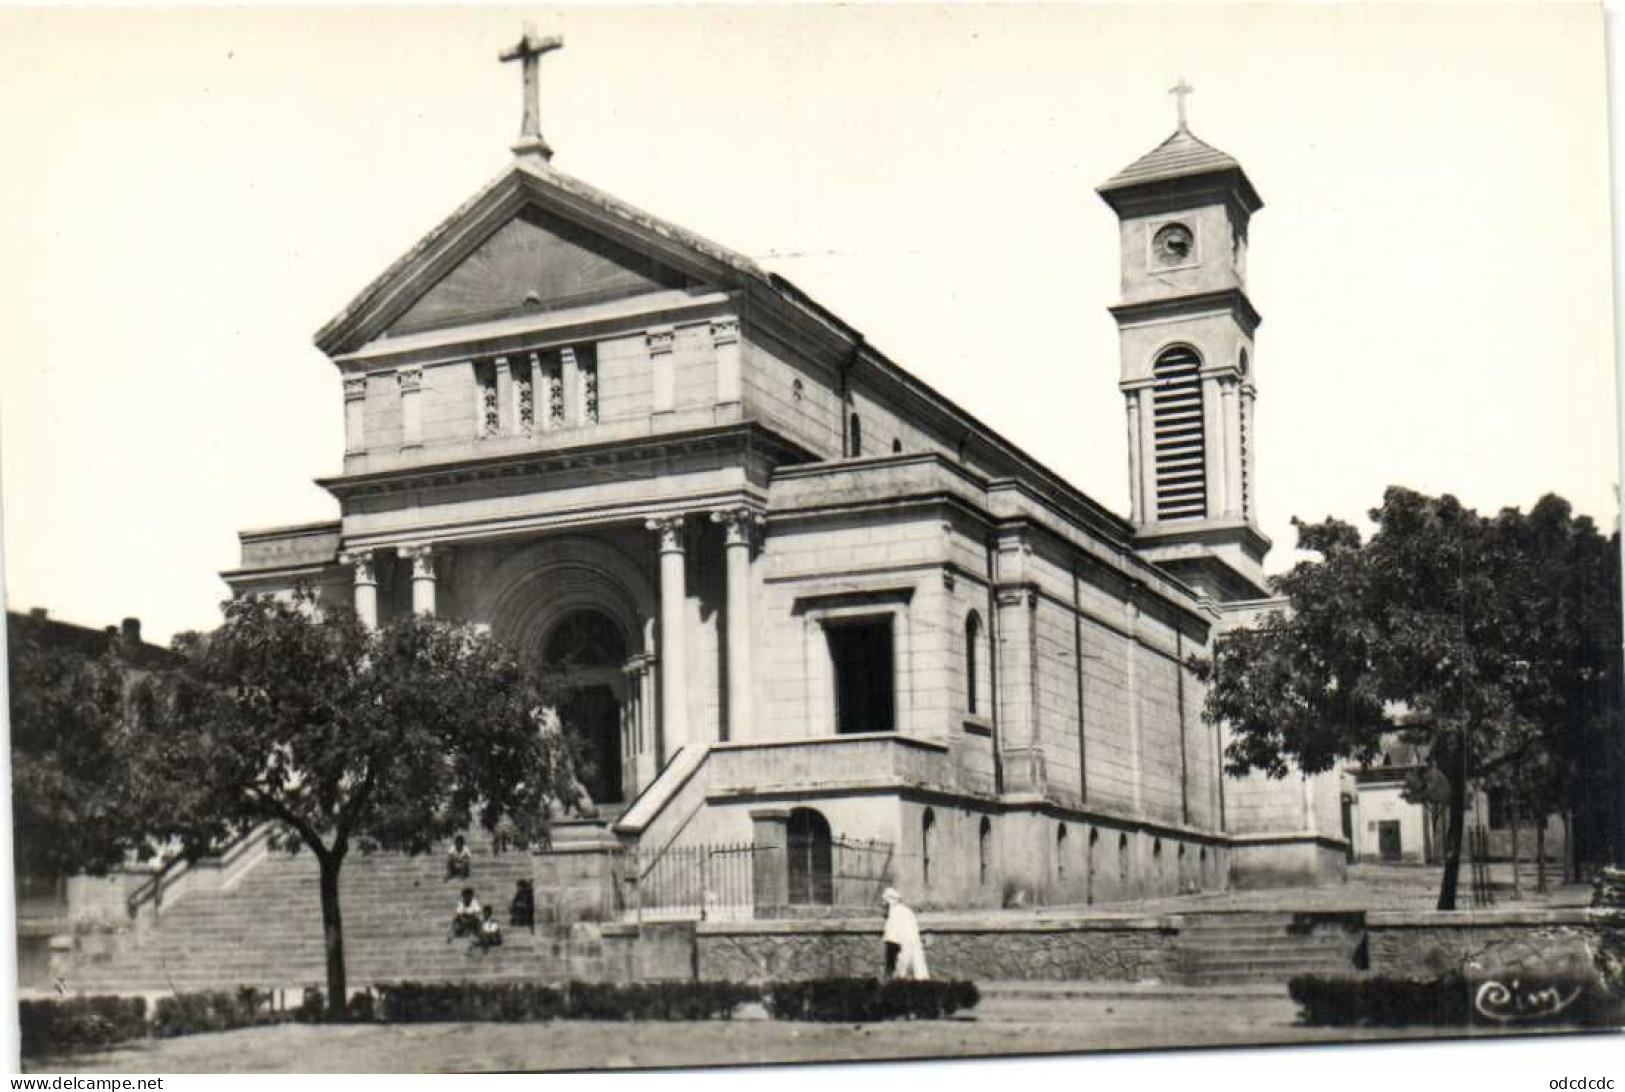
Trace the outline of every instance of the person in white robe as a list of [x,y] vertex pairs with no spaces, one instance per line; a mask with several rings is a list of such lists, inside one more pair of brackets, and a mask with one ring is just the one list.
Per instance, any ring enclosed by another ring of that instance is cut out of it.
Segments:
[[886,907],[886,918],[883,935],[886,959],[886,978],[921,980],[929,978],[918,922],[915,913],[903,903],[901,896],[895,888],[887,888],[881,896]]

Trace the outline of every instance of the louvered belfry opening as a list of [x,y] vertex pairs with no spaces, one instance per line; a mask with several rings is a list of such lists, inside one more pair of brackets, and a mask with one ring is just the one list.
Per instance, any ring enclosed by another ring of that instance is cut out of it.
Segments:
[[1180,345],[1162,352],[1154,366],[1155,385],[1153,407],[1157,519],[1163,521],[1198,519],[1206,517],[1205,442],[1200,371],[1202,358],[1192,349]]

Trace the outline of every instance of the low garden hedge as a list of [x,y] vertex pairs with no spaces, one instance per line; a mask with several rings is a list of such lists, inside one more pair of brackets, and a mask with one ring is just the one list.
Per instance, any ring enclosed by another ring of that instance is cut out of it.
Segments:
[[868,1022],[899,1019],[937,1019],[947,1017],[960,1010],[974,1008],[979,1002],[979,993],[974,983],[962,981],[895,980],[882,983],[874,979],[837,978],[781,984],[773,987],[767,999],[768,1010],[776,1019],[833,1022]]
[[740,1004],[761,1000],[760,988],[732,983],[682,982],[618,985],[573,982],[563,987],[528,984],[432,983],[403,983],[377,987],[376,1017],[385,1023],[454,1022],[526,1022],[559,1019],[598,1020],[728,1020]]
[[244,986],[236,992],[216,991],[171,995],[160,998],[154,1008],[151,1031],[154,1037],[163,1038],[222,1031],[278,1023],[286,1020],[289,1014],[273,1010],[271,993]]
[[[873,979],[827,979],[766,986],[721,982],[676,982],[621,985],[575,982],[562,986],[521,983],[396,983],[358,992],[346,1005],[348,1021],[394,1023],[465,1022],[540,1022],[558,1019],[592,1020],[685,1021],[730,1020],[740,1005],[760,1001],[776,1019],[842,1022],[941,1018],[976,1005],[980,997],[970,982],[900,981],[881,983]],[[145,999],[107,996],[21,1002],[22,1053],[31,1057],[96,1049],[150,1036],[158,1039],[294,1021],[319,1022],[327,1019],[322,991],[309,988],[296,1010],[277,1010],[270,993],[246,987],[237,990],[177,994],[160,998],[149,1014]]]
[[146,1000],[139,997],[87,996],[63,999],[24,1000],[19,1003],[20,1046],[22,1054],[32,1056],[99,1049],[146,1036],[148,1032]]
[[[1620,1000],[1609,993],[1596,977],[1569,973],[1526,976],[1500,984],[1456,973],[1432,979],[1308,975],[1291,978],[1288,993],[1300,1007],[1300,1021],[1305,1025],[1341,1027],[1391,1027],[1414,1026],[1465,1027],[1474,1024],[1500,1026],[1541,1023],[1598,1027],[1619,1026],[1621,1019]],[[1474,1005],[1483,990],[1484,1008],[1496,1015],[1491,1017]],[[1568,999],[1560,1008],[1553,1002]]]

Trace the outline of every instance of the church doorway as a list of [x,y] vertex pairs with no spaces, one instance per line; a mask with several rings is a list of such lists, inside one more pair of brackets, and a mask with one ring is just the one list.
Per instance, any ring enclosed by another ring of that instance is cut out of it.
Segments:
[[578,744],[578,777],[595,805],[624,803],[626,796],[623,782],[622,697],[625,684],[622,667],[626,660],[626,643],[618,627],[604,613],[584,608],[567,614],[550,630],[544,645],[544,659],[549,669],[564,672],[570,680],[571,692],[558,711],[567,736]]

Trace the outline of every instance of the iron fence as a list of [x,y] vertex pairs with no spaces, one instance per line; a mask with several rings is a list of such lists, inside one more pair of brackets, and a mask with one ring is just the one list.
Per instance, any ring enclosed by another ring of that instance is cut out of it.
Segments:
[[638,920],[748,920],[754,915],[757,856],[778,853],[776,847],[759,847],[749,843],[671,847],[655,852],[630,851],[619,857],[619,885],[622,916]]
[[[796,855],[778,847],[749,844],[702,844],[670,847],[656,851],[628,850],[616,859],[616,884],[619,916],[624,920],[663,920],[734,921],[754,919],[758,911],[759,874],[767,870],[785,871],[791,913],[807,910],[879,910],[883,890],[894,883],[898,855],[892,843],[835,837],[820,846],[828,851]],[[784,906],[761,907],[768,915],[784,911]],[[766,883],[766,890],[780,890],[775,883]]]

